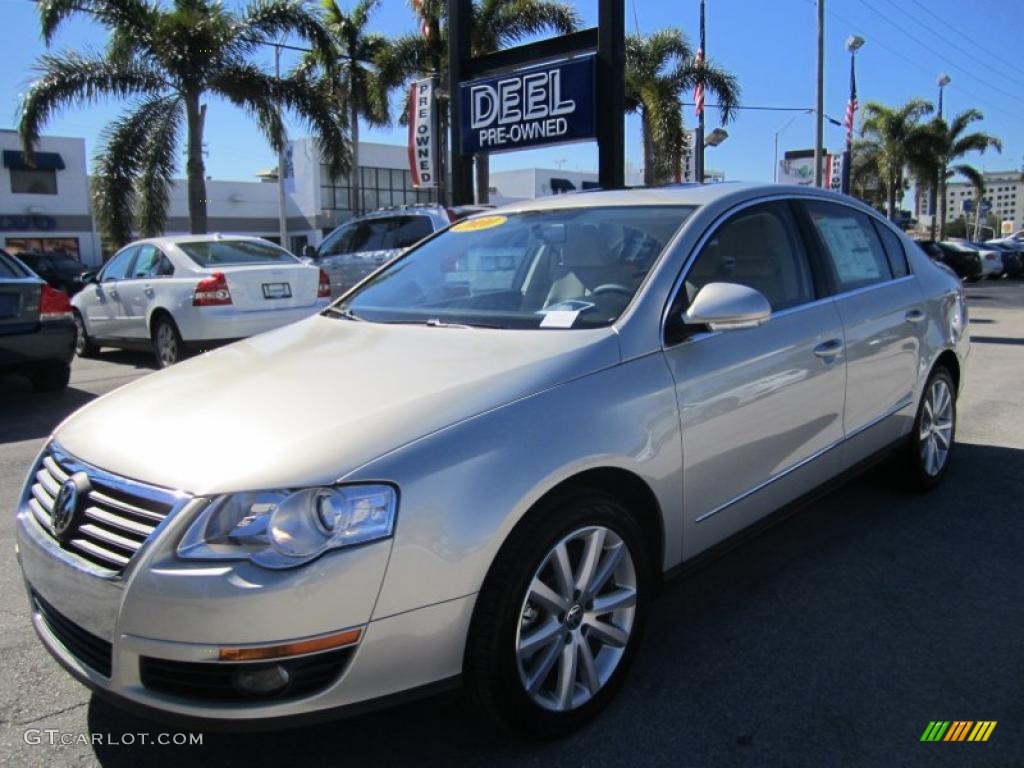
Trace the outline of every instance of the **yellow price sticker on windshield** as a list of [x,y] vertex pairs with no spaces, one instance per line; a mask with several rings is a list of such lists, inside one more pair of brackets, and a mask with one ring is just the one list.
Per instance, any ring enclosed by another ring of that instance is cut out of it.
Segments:
[[507,222],[507,217],[499,215],[492,215],[462,221],[451,227],[451,231],[456,232],[472,232],[484,230],[500,226]]

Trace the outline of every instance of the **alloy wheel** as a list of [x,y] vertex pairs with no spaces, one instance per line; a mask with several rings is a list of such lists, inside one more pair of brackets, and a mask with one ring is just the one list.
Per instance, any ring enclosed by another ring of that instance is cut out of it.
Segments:
[[75,341],[75,351],[77,355],[82,356],[85,351],[87,343],[87,338],[83,320],[76,312],[73,316],[76,334]]
[[953,437],[954,415],[952,394],[946,380],[937,377],[931,384],[925,397],[920,424],[919,439],[920,453],[923,470],[931,477],[937,476],[944,467],[949,455]]
[[158,327],[156,333],[156,343],[157,355],[162,367],[170,366],[177,362],[179,357],[179,343],[174,329],[168,322],[161,322]]
[[586,526],[566,535],[550,550],[532,577],[522,604],[516,636],[516,658],[520,681],[529,697],[537,704],[548,710],[565,711],[576,709],[594,697],[607,683],[620,663],[630,639],[636,613],[637,573],[631,553],[622,538],[611,529],[603,526]]

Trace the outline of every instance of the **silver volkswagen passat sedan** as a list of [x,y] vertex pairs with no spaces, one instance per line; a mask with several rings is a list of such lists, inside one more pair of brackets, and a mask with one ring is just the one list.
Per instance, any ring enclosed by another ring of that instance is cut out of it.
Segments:
[[17,513],[19,551],[35,628],[46,647],[76,678],[115,702],[153,714],[253,728],[335,716],[461,683],[479,710],[516,729],[550,737],[577,727],[609,703],[637,650],[652,596],[663,574],[883,454],[891,454],[918,488],[934,487],[949,466],[968,349],[966,306],[959,282],[874,211],[848,198],[803,188],[723,184],[559,196],[520,204],[464,220],[429,238],[374,273],[317,316],[234,344],[139,380],[84,407],[59,426],[31,468]]

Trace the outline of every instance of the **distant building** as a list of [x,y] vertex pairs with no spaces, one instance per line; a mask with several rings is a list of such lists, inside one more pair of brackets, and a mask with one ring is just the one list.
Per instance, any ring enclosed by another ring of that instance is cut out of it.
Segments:
[[[991,171],[983,174],[986,186],[986,193],[983,199],[991,204],[991,212],[1000,223],[1008,221],[1013,232],[1024,227],[1024,180],[1020,171]],[[972,206],[976,201],[976,190],[969,182],[950,182],[946,188],[946,217],[949,222],[963,217],[964,201],[971,201]],[[919,185],[915,193],[915,213],[920,220],[930,224],[931,190]]]
[[95,234],[91,214],[84,139],[47,136],[41,138],[34,155],[34,162],[30,165],[22,154],[20,137],[14,130],[0,130],[0,148],[2,152],[3,178],[0,182],[0,245],[10,252],[16,253],[23,250],[64,251],[88,264],[98,264],[100,259],[99,241]]

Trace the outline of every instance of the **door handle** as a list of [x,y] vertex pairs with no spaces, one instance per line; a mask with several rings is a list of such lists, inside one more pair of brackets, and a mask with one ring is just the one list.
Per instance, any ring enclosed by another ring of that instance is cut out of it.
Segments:
[[150,297],[154,296],[154,291],[152,287],[153,286],[146,284],[143,289],[145,294]]
[[824,359],[830,359],[835,357],[841,353],[844,347],[844,342],[840,339],[831,339],[816,346],[813,350],[813,354],[818,357]]
[[920,323],[925,319],[926,315],[921,309],[912,309],[906,312],[905,317],[906,321],[912,323]]
[[109,294],[111,298],[116,299],[117,299],[119,295],[116,289],[111,288],[110,290],[109,288]]

